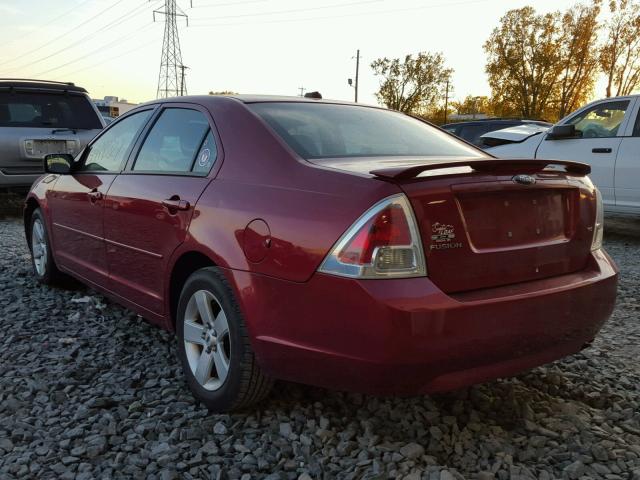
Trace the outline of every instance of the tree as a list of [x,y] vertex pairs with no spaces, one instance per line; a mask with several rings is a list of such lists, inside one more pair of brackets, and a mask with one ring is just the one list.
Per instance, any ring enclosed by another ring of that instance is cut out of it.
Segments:
[[209,95],[238,95],[238,93],[237,92],[229,91],[211,91],[210,90]]
[[533,7],[529,6],[509,11],[500,19],[500,26],[494,29],[484,48],[488,55],[488,61],[486,68],[495,103],[512,103],[517,111],[525,118],[543,118],[551,105],[561,70],[560,55],[558,48],[558,36],[560,16],[558,12],[537,15]]
[[424,114],[428,111],[435,109],[444,97],[446,86],[450,81],[453,70],[445,66],[445,61],[441,53],[419,52],[415,58],[411,55],[406,55],[404,60],[398,59],[380,58],[373,62],[371,66],[375,74],[382,77],[377,95],[378,100],[388,108],[411,114]]
[[558,46],[560,54],[559,59],[562,69],[559,80],[557,99],[558,116],[562,118],[588,101],[593,93],[594,86],[599,63],[598,52],[596,48],[599,27],[598,18],[600,11],[600,2],[599,0],[590,5],[577,5],[564,14],[560,23],[561,33]]
[[484,114],[488,114],[492,111],[491,107],[489,97],[485,96],[476,96],[468,95],[463,101],[459,102],[455,101],[451,102],[451,106],[456,110],[457,114],[462,115],[471,115],[480,113]]
[[574,110],[586,102],[592,94],[598,70],[599,54],[596,46],[599,27],[598,17],[602,0],[595,0],[588,4],[579,4],[564,13],[558,11],[539,15],[531,6],[508,11],[483,47],[489,56],[486,68],[493,94],[492,102],[495,112],[518,114],[524,117],[554,120]]
[[609,4],[612,16],[607,25],[607,37],[606,44],[602,47],[600,55],[600,64],[607,78],[606,97],[630,94],[640,83],[640,4],[629,0],[611,0]]

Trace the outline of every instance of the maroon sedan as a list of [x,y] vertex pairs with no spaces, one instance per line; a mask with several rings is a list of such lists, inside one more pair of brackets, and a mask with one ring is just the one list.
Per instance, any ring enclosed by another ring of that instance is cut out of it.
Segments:
[[616,266],[602,248],[603,217],[600,195],[589,179],[587,164],[540,160],[498,160],[422,121],[380,108],[311,99],[243,96],[206,96],[152,102],[127,113],[97,136],[77,158],[50,154],[45,161],[47,173],[33,187],[26,202],[25,223],[36,279],[49,285],[68,273],[162,327],[176,332],[180,360],[193,395],[217,412],[243,407],[264,398],[276,378],[340,389],[386,394],[412,394],[442,391],[517,373],[579,351],[592,340],[613,310],[618,275]]

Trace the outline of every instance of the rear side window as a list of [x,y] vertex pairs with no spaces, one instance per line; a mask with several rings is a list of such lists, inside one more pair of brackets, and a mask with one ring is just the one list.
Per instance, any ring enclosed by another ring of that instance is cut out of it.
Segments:
[[[133,168],[134,171],[157,172],[191,172],[196,160],[196,154],[200,154],[196,165],[203,164],[202,168],[209,167],[215,158],[210,155],[216,152],[209,147],[208,153],[200,152],[208,134],[210,134],[208,121],[202,113],[196,110],[177,108],[169,108],[164,110],[150,131],[141,148]],[[201,156],[208,155],[208,159]]]
[[0,127],[28,127],[53,128],[102,129],[102,124],[89,99],[85,95],[57,93],[13,92],[1,91],[0,96]]
[[482,153],[462,143],[436,128],[411,117],[395,112],[376,108],[318,103],[287,102],[249,103],[250,108],[268,123],[271,128],[301,157],[309,159],[339,157],[399,156],[484,157]]
[[91,146],[83,165],[80,169],[82,171],[102,171],[113,172],[120,171],[133,142],[151,114],[152,110],[147,110],[131,114],[115,123],[104,132]]
[[193,172],[207,174],[216,160],[217,156],[217,150],[215,140],[213,134],[209,131],[196,157],[193,168]]
[[640,110],[637,115],[637,119],[636,120],[634,129],[633,134],[634,137],[640,137]]

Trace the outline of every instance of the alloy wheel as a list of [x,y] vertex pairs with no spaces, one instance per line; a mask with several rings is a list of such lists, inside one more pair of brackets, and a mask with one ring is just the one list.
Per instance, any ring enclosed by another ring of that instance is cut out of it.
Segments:
[[34,266],[36,271],[39,276],[44,276],[46,272],[47,258],[47,242],[43,223],[40,218],[36,218],[32,227],[32,240],[31,244]]
[[184,317],[183,339],[187,359],[192,373],[197,382],[205,389],[211,391],[218,390],[224,383],[228,375],[230,366],[230,335],[227,318],[220,301],[209,290],[198,290],[189,298]]

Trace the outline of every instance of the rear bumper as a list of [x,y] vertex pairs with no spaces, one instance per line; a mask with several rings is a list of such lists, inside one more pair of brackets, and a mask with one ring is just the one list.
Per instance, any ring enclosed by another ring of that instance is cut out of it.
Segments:
[[517,373],[579,351],[584,344],[592,340],[613,311],[619,272],[613,262],[603,250],[592,253],[586,270],[573,274],[463,294],[448,295],[439,290],[428,278],[393,280],[355,280],[317,274],[307,283],[300,284],[242,272],[229,271],[237,288],[259,362],[265,371],[278,378],[337,389],[382,394],[412,394],[445,391]]

